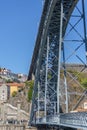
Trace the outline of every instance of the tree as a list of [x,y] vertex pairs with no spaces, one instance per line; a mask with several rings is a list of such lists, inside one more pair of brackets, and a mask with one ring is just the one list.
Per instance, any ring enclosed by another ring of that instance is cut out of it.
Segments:
[[30,89],[28,91],[28,101],[30,102],[32,99],[33,88],[31,86]]
[[31,101],[32,97],[33,90],[34,82],[33,80],[29,80],[31,81],[27,81],[25,82],[25,86],[27,89],[27,98],[29,102]]
[[6,83],[12,83],[14,82],[10,79],[8,79],[7,78]]
[[18,92],[14,91],[13,90],[12,97],[14,97],[18,94],[16,93]]

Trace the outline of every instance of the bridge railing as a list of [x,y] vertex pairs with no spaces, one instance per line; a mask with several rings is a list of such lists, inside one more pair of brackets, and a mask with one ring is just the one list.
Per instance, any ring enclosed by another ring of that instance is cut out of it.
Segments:
[[87,129],[87,112],[75,112],[77,113],[73,113],[61,114],[60,117],[60,124],[66,126],[64,125],[70,126],[72,126],[75,125],[73,126],[80,127],[78,126],[82,127],[86,127]]
[[77,128],[87,128],[87,112],[77,112],[75,113],[70,113],[62,114],[54,115],[50,116],[52,115],[46,117],[40,118],[36,120],[36,124],[40,124],[55,125],[59,125],[68,127]]
[[52,115],[45,117],[45,116],[42,118],[40,118],[36,119],[36,124],[47,124],[54,125],[52,124],[59,125],[60,123],[60,117],[59,116],[61,115],[53,115],[51,116]]

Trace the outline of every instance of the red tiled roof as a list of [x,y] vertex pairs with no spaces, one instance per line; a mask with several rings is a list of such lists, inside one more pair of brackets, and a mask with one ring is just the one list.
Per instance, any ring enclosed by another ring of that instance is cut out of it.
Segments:
[[24,87],[24,83],[4,83],[0,83],[0,87],[2,84],[4,84],[8,86],[15,86],[20,87]]

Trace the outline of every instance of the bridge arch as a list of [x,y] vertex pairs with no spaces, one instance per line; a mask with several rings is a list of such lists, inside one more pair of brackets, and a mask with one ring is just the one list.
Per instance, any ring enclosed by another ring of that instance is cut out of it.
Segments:
[[[82,71],[86,77],[85,71],[86,73],[87,53],[87,47],[86,42],[87,44],[86,31],[86,26],[85,5],[85,0],[45,0],[43,11],[41,18],[40,24],[37,37],[33,56],[30,68],[28,79],[31,79],[33,73],[34,76],[35,74],[35,81],[33,95],[32,103],[31,116],[30,122],[31,124],[35,124],[36,120],[41,121],[40,118],[42,118],[46,124],[47,122],[47,117],[60,114],[61,113],[69,113],[75,110],[82,99],[83,95],[86,94],[86,90],[80,79],[83,74],[82,75]],[[85,54],[80,54],[83,52]]]

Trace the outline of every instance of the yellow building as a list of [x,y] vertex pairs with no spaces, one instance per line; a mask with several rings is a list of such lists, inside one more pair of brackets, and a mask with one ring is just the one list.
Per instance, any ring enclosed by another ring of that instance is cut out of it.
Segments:
[[14,91],[17,92],[22,89],[23,89],[24,85],[24,83],[7,83],[6,85],[10,86],[10,96],[12,96],[12,94]]

